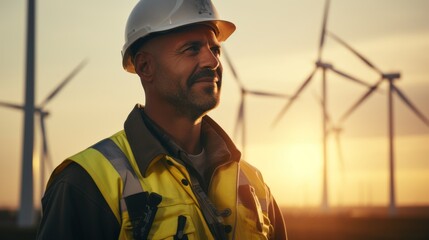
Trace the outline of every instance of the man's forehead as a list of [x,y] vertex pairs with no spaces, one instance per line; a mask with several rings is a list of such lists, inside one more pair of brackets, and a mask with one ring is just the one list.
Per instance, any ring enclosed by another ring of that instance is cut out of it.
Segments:
[[192,25],[178,29],[178,30],[165,35],[165,39],[167,40],[178,41],[182,40],[187,41],[208,41],[209,43],[216,44],[218,45],[219,43],[217,39],[215,30],[210,26],[205,24],[194,24],[196,25]]
[[174,34],[176,33],[179,34],[183,33],[184,34],[190,34],[188,35],[197,34],[195,35],[201,34],[206,35],[210,35],[214,36],[215,39],[217,34],[217,33],[215,29],[209,24],[199,23],[200,24],[195,24],[187,26],[182,27],[177,29],[177,30],[170,32]]

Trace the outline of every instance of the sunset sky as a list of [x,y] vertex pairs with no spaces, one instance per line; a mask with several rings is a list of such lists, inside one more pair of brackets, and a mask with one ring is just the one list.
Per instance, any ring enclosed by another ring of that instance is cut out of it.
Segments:
[[[37,4],[37,45],[36,104],[41,102],[84,58],[90,60],[83,70],[47,105],[50,115],[47,121],[48,140],[52,158],[55,166],[67,157],[120,130],[126,117],[136,103],[144,103],[144,94],[137,77],[122,70],[120,52],[124,39],[124,27],[129,13],[137,1],[69,1],[39,0]],[[214,0],[220,15],[236,24],[238,29],[223,46],[231,59],[241,80],[248,89],[287,94],[293,94],[314,68],[321,29],[324,0],[221,1]],[[319,100],[321,93],[321,76],[319,72],[288,111],[274,127],[272,122],[288,100],[246,96],[247,141],[245,159],[260,169],[279,203],[288,206],[319,206],[321,198],[322,148],[322,115]],[[382,70],[400,72],[401,76],[396,85],[428,119],[429,116],[429,0],[332,0],[328,22],[328,29],[346,41]],[[341,168],[334,139],[330,136],[328,144],[329,201],[331,205],[386,205],[388,201],[388,174],[387,83],[385,83],[345,121],[341,137],[344,162]],[[395,142],[397,201],[398,205],[429,204],[429,128],[395,95]],[[0,4],[0,101],[20,104],[24,103],[25,62],[26,0],[2,0]],[[0,208],[14,208],[18,206],[22,154],[23,112],[0,107]],[[328,72],[328,111],[334,123],[368,89]],[[327,38],[322,58],[343,71],[372,84],[378,82],[378,75],[331,38]],[[209,114],[233,137],[235,120],[240,101],[240,91],[228,66],[224,60],[223,91],[221,105]],[[35,161],[35,206],[40,203],[38,165]],[[35,157],[40,153],[40,133],[35,134]],[[241,149],[241,141],[238,137],[236,143]],[[35,130],[40,131],[37,120]]]

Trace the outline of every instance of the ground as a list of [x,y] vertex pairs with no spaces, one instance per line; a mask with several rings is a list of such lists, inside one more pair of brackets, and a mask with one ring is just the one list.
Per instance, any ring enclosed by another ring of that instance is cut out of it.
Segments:
[[[360,207],[334,208],[328,211],[322,212],[318,209],[288,208],[283,208],[283,211],[288,232],[289,240],[352,240],[356,239],[375,240],[421,240],[429,240],[429,206],[424,206],[420,207],[399,207],[396,215],[389,215],[387,208],[381,207],[370,207],[364,208]],[[25,240],[35,239],[36,232],[36,228],[20,229],[15,226],[16,212],[7,210],[4,210],[0,212],[0,239],[11,240]]]

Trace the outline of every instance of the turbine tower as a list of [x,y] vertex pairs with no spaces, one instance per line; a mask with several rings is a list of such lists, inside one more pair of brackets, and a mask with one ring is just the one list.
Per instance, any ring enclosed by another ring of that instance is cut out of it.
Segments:
[[25,96],[24,125],[23,147],[22,164],[21,186],[20,201],[20,206],[18,218],[18,226],[23,227],[29,227],[33,225],[34,221],[33,190],[33,156],[34,134],[34,103],[35,95],[34,97],[35,81],[35,47],[36,5],[35,0],[28,0],[27,13],[27,19],[26,62],[26,73]]
[[399,88],[395,86],[395,81],[400,78],[400,72],[383,72],[365,57],[336,35],[332,33],[328,33],[329,36],[349,50],[360,59],[368,66],[380,75],[380,79],[360,98],[356,102],[348,111],[346,111],[340,119],[340,123],[344,122],[366,99],[376,91],[382,82],[387,81],[389,90],[388,95],[388,120],[389,142],[389,212],[392,216],[396,214],[396,198],[395,175],[395,167],[394,144],[394,118],[393,95],[396,93],[401,100],[415,113],[417,117],[421,120],[429,127],[429,121]]

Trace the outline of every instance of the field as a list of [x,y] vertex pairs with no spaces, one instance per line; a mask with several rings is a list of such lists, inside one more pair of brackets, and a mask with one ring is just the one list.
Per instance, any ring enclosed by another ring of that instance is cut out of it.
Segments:
[[[332,209],[328,212],[321,212],[317,209],[284,208],[283,211],[287,227],[289,240],[352,240],[356,239],[375,240],[424,240],[429,240],[429,207],[403,207],[399,208],[396,215],[390,217],[386,208],[340,208]],[[14,222],[16,217],[16,213],[9,211],[0,211],[0,239],[5,240],[25,240],[35,239],[36,228],[20,229],[14,226]]]
[[290,240],[352,240],[356,239],[375,240],[414,240],[421,239],[429,240],[429,207],[403,207],[398,209],[396,215],[389,216],[387,208],[373,208],[348,208],[332,209],[327,213],[322,213],[317,209],[309,210],[284,208],[285,219],[288,232],[288,236]]

